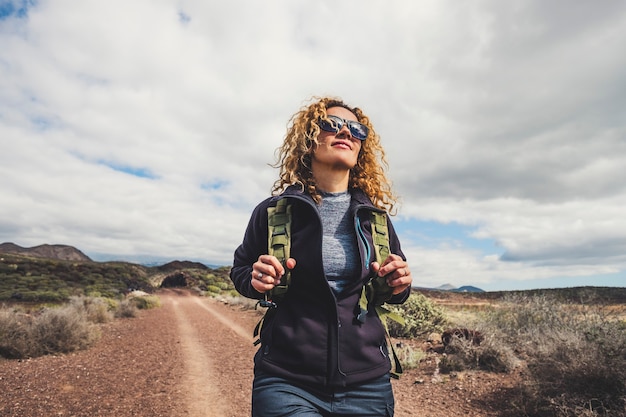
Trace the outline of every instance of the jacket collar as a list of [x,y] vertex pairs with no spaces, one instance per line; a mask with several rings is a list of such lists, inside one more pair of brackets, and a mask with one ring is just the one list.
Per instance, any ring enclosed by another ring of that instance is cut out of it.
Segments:
[[[350,190],[353,202],[374,207],[374,206],[370,199],[362,190],[357,188],[354,188]],[[302,197],[312,200],[309,194],[303,191],[301,187],[297,185],[290,185],[280,196],[295,196]]]

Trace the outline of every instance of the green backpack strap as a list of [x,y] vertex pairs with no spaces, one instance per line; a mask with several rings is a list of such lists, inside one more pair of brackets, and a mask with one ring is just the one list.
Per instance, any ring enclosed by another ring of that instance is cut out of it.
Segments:
[[[360,311],[356,318],[361,322],[365,322],[370,305],[374,305],[374,309],[385,329],[388,348],[388,351],[392,353],[393,361],[392,377],[397,378],[403,373],[403,370],[392,343],[389,333],[387,319],[391,319],[404,326],[405,322],[401,316],[382,305],[392,296],[393,290],[387,283],[387,277],[381,277],[376,274],[367,284],[363,286],[359,302]],[[390,253],[388,227],[386,214],[372,210],[371,215],[372,235],[376,260],[380,266]]]
[[[376,306],[382,305],[385,302],[392,296],[393,290],[387,283],[386,277],[380,277],[376,274],[363,288],[359,303],[361,311],[357,318],[364,323],[369,308],[369,304],[372,303]],[[370,216],[372,233],[372,239],[374,243],[374,250],[377,264],[381,265],[390,253],[388,227],[386,214],[376,211],[372,211]]]
[[281,279],[281,284],[270,290],[267,298],[272,302],[279,301],[284,298],[291,281],[291,273],[285,264],[290,255],[291,233],[291,206],[286,198],[278,200],[276,207],[268,207],[268,254],[275,256],[282,265],[285,271],[285,273]]
[[[276,207],[268,207],[268,254],[276,257],[285,269],[285,273],[281,279],[281,284],[266,292],[263,300],[260,300],[258,304],[268,308],[264,316],[255,327],[253,335],[256,339],[259,335],[264,321],[272,309],[276,307],[278,302],[284,298],[288,290],[291,280],[291,272],[286,265],[286,261],[290,256],[291,232],[291,206],[286,198],[278,199]],[[256,345],[261,342],[259,338],[253,343]]]
[[376,253],[376,258],[379,263],[383,262],[390,254],[389,241],[389,237],[387,221],[387,217],[384,213],[373,211],[371,213],[372,235]]

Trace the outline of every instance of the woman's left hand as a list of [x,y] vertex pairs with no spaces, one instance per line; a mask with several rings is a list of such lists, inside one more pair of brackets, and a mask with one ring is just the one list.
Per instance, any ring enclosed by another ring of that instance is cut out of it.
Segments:
[[392,254],[380,265],[376,262],[372,262],[372,267],[380,277],[387,276],[387,284],[393,288],[393,294],[399,294],[411,286],[412,278],[407,262],[397,255]]

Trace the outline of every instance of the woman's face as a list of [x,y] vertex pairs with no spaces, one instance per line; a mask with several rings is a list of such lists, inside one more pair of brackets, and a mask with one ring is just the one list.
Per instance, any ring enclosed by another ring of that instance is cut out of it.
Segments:
[[[321,130],[318,136],[318,145],[315,149],[312,156],[312,166],[313,170],[321,168],[333,170],[350,170],[356,165],[359,153],[362,145],[361,140],[352,137],[349,128],[345,125],[337,132],[330,132]],[[350,111],[343,107],[332,107],[327,110],[327,114],[339,117],[346,120],[357,121],[357,117]]]

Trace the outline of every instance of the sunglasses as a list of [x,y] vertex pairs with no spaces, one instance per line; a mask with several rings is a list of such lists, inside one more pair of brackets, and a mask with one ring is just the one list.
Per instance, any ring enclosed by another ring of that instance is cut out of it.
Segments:
[[332,132],[336,133],[340,131],[345,124],[347,126],[350,132],[353,137],[362,141],[366,139],[368,135],[369,131],[368,127],[358,122],[354,121],[347,120],[333,115],[328,115],[327,118],[329,120],[324,119],[320,119],[318,124],[321,129],[328,132]]

